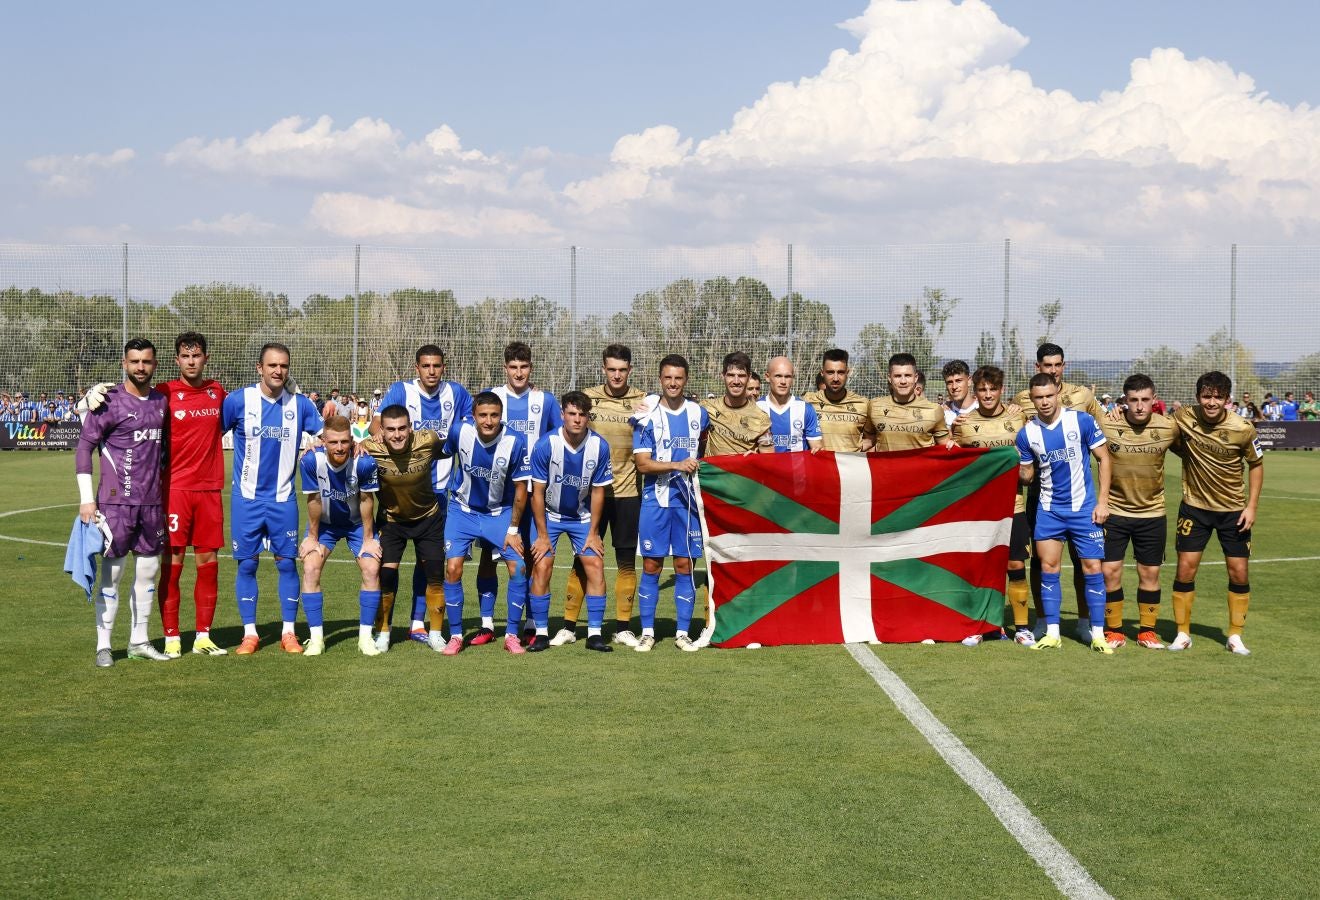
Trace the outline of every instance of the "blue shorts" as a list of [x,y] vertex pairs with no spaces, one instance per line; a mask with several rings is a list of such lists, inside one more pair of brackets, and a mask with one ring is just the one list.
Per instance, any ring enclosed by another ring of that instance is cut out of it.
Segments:
[[508,536],[512,510],[508,507],[501,514],[493,515],[465,511],[455,503],[449,510],[444,529],[446,559],[469,557],[472,544],[477,541],[490,548],[495,558],[510,560],[520,559],[519,555],[511,549],[505,549],[504,543]]
[[319,529],[318,540],[321,545],[332,551],[340,540],[346,540],[354,557],[357,558],[361,553],[363,541],[363,530],[361,524],[348,528],[340,528],[322,523]]
[[1092,521],[1092,507],[1075,512],[1071,511],[1047,510],[1041,507],[1037,512],[1033,534],[1034,540],[1066,540],[1070,542],[1080,559],[1103,559],[1105,555],[1104,546],[1104,528]]
[[297,559],[297,541],[299,506],[295,496],[284,502],[269,500],[248,500],[236,495],[231,500],[231,544],[234,558],[239,560],[257,557],[265,549],[269,549],[275,556]]
[[[550,543],[549,556],[553,557],[560,537],[563,533],[569,535],[573,550],[575,555],[585,555],[596,556],[595,551],[586,549],[585,543],[591,532],[591,523],[587,521],[573,520],[556,520],[547,516],[547,533]],[[533,543],[536,538],[536,529],[533,528]]]
[[643,557],[662,558],[669,556],[693,559],[702,557],[702,536],[700,522],[695,508],[689,511],[688,506],[662,507],[652,501],[643,499],[639,521],[639,549]]

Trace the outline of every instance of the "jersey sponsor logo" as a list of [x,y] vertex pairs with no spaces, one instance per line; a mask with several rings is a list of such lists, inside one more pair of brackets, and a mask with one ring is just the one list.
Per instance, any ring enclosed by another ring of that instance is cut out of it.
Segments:
[[1068,460],[1075,460],[1077,456],[1076,448],[1072,447],[1054,449],[1046,453],[1042,461],[1045,463],[1050,463]]
[[516,431],[526,433],[533,430],[535,426],[529,421],[520,419],[507,422],[506,425]]
[[416,419],[413,423],[414,430],[425,431],[431,431],[439,435],[443,433],[444,427],[444,419]]
[[177,410],[174,414],[175,419],[181,421],[186,418],[186,411],[182,410]]
[[160,441],[163,429],[157,428],[148,428],[133,431],[133,437],[134,441],[139,442]]
[[556,475],[555,479],[555,483],[579,489],[589,484],[588,477],[561,473]]
[[666,449],[682,449],[697,450],[699,446],[699,439],[688,437],[670,437],[662,440],[661,445]]
[[248,429],[249,436],[255,438],[260,438],[277,439],[282,440],[287,438],[292,434],[289,428],[277,426],[253,426]]

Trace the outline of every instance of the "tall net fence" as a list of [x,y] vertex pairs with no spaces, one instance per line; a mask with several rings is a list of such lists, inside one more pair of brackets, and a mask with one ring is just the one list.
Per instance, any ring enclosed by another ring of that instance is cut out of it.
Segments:
[[516,339],[533,346],[535,383],[557,392],[599,381],[600,350],[611,341],[632,346],[639,385],[651,386],[660,357],[679,352],[689,359],[694,391],[718,390],[719,361],[731,349],[748,351],[759,367],[772,356],[788,354],[798,366],[800,390],[809,390],[823,350],[837,345],[851,351],[854,389],[878,395],[889,354],[911,351],[931,378],[930,395],[939,394],[939,366],[951,358],[1002,366],[1016,389],[1033,371],[1035,347],[1047,339],[1066,349],[1069,379],[1115,395],[1127,373],[1150,373],[1165,399],[1189,399],[1197,374],[1219,368],[1234,378],[1236,395],[1320,389],[1320,248],[1235,246],[1183,249],[1043,246],[1007,240],[985,244],[849,247],[778,245],[659,249],[446,250],[363,246],[294,248],[0,246],[0,391],[53,392],[118,378],[122,344],[127,337],[149,336],[168,358],[178,332],[200,330],[210,341],[210,374],[230,386],[251,382],[260,345],[277,340],[292,347],[294,379],[304,390],[337,388],[362,395],[410,373],[416,347],[433,342],[445,349],[451,377],[474,389],[500,383],[503,346]]

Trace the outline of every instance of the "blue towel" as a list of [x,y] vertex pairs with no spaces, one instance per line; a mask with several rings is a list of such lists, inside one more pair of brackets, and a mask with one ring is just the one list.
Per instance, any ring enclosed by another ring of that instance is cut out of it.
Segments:
[[102,553],[104,548],[104,533],[96,522],[84,523],[79,517],[75,517],[66,552],[64,571],[70,575],[75,583],[84,589],[87,601],[91,602],[97,579],[97,555]]

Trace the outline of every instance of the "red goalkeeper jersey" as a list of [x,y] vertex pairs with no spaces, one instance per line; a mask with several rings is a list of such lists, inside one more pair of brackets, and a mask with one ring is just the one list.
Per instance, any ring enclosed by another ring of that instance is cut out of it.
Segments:
[[207,380],[197,389],[180,379],[158,385],[157,390],[167,394],[169,414],[167,424],[169,439],[167,485],[173,491],[218,491],[224,488],[224,465],[221,438],[221,405],[227,393],[217,381]]

